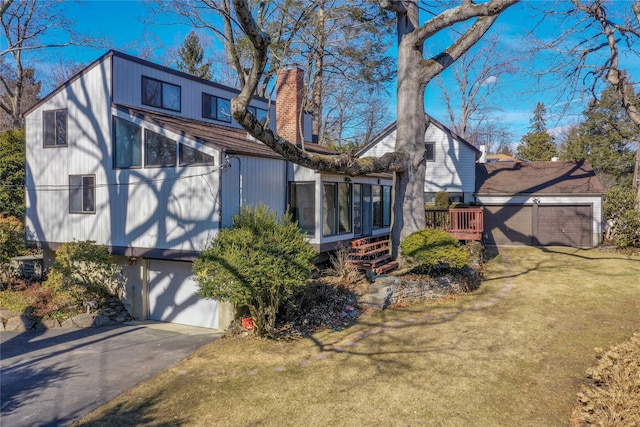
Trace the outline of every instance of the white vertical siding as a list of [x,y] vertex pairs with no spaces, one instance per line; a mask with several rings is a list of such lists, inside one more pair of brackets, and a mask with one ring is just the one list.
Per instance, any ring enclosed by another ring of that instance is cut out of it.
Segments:
[[[119,56],[113,56],[114,75],[118,78],[114,79],[113,103],[122,104],[162,112],[169,114],[238,128],[242,127],[232,118],[230,123],[202,118],[202,92],[226,99],[232,99],[237,93],[231,90],[225,90],[222,86],[208,84],[201,81],[197,81],[185,76],[165,71],[139,62],[135,62]],[[181,111],[176,111],[163,109],[142,104],[142,75],[182,87],[181,88]],[[250,105],[270,111],[270,127],[275,126],[275,108],[269,109],[268,103],[262,100],[253,100]]]
[[287,168],[285,160],[263,158],[241,155],[230,158],[231,167],[223,171],[221,176],[222,190],[222,227],[228,227],[232,225],[232,219],[239,211],[240,206],[256,206],[263,203],[279,215],[284,215],[286,207],[287,177]]
[[[57,243],[79,240],[94,240],[102,244],[115,246],[199,251],[216,233],[220,222],[219,172],[211,173],[214,166],[124,169],[113,169],[111,132],[112,114],[110,91],[111,74],[110,57],[105,60],[73,82],[27,116],[27,141],[28,187],[37,189],[29,192],[27,203],[27,226],[34,240]],[[68,181],[71,174],[85,175],[96,174],[95,200],[96,214],[70,214]],[[68,146],[43,149],[42,144],[42,110],[68,108]],[[219,154],[210,148],[137,120],[137,124],[155,131],[219,158]],[[134,121],[131,117],[117,113],[124,118]]]

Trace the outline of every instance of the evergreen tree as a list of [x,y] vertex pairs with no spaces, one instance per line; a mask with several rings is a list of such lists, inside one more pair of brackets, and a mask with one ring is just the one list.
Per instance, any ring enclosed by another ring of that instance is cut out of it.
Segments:
[[183,44],[178,50],[179,57],[177,61],[177,66],[179,70],[200,78],[207,80],[211,80],[213,73],[211,67],[212,61],[204,62],[204,49],[201,44],[198,35],[193,31],[191,31],[186,38]]
[[557,155],[557,151],[554,139],[547,131],[546,126],[546,109],[543,102],[538,102],[534,110],[533,116],[530,121],[529,132],[523,136],[517,148],[517,156],[532,161],[548,161]]
[[638,140],[638,130],[625,111],[619,96],[613,88],[609,87],[601,95],[600,99],[593,101],[584,112],[584,121],[571,130],[561,145],[561,157],[565,160],[588,160],[606,184],[627,186],[631,184],[634,171],[635,153],[632,146],[634,142]]
[[0,133],[0,216],[8,217],[12,216],[22,220],[25,210],[24,190],[25,180],[25,135],[24,130],[13,130]]

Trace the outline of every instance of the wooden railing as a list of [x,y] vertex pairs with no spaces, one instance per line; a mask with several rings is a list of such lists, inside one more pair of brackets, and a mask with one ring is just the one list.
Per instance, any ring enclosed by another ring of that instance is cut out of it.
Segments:
[[443,229],[459,240],[481,240],[483,231],[484,217],[484,213],[483,208],[464,208],[442,209],[426,209],[425,211],[427,228],[436,229]]

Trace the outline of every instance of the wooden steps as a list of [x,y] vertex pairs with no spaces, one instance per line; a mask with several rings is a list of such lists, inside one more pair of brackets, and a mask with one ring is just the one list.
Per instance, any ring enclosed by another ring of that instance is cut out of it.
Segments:
[[393,261],[389,252],[389,248],[390,240],[388,235],[381,235],[356,239],[351,242],[351,248],[349,256],[350,260],[361,270],[371,270],[380,275],[399,267],[397,261]]

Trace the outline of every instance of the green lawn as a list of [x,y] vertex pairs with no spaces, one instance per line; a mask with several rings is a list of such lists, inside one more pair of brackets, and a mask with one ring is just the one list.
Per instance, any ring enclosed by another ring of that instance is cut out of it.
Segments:
[[348,330],[319,332],[310,339],[290,343],[228,338],[203,347],[179,365],[133,389],[81,420],[76,425],[210,426],[214,425],[337,426],[565,426],[586,368],[595,363],[595,347],[605,348],[628,339],[640,326],[640,257],[631,258],[597,250],[512,248],[500,250],[489,263],[486,281],[477,291],[445,301],[365,316]]

